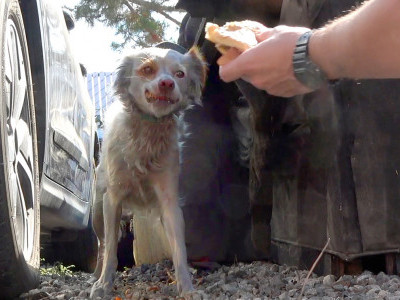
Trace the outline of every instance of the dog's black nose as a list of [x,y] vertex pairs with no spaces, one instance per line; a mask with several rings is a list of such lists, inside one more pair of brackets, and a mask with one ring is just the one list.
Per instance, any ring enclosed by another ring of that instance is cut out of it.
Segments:
[[174,89],[175,84],[173,80],[169,79],[161,79],[158,84],[160,91],[169,91]]

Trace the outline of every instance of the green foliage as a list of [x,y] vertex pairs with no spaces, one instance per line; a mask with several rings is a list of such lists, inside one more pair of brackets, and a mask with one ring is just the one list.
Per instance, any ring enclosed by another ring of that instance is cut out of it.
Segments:
[[[46,275],[71,276],[71,278],[74,274],[74,271],[72,270],[76,267],[74,265],[66,266],[59,262],[57,262],[53,265],[42,265],[40,268],[40,274],[42,275]],[[41,259],[43,264],[44,260],[45,259]]]
[[166,20],[167,19],[175,25],[172,26],[179,26],[181,23],[170,14],[175,11],[174,4],[176,3],[171,4],[171,0],[80,0],[79,4],[73,8],[76,20],[83,19],[92,26],[98,21],[110,27],[114,27],[118,36],[122,38],[122,42],[113,42],[111,46],[116,50],[122,49],[128,44],[133,44],[134,46],[145,47],[150,46],[165,40],[165,34],[168,27]]

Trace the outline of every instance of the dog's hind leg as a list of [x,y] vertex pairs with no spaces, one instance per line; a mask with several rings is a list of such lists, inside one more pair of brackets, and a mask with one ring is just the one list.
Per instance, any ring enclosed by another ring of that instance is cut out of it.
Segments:
[[94,284],[92,288],[90,298],[103,297],[111,290],[118,263],[117,255],[118,237],[119,226],[121,218],[122,209],[120,201],[115,201],[108,191],[104,194],[103,201],[104,227],[105,238],[104,257],[102,269],[100,277]]
[[189,294],[194,291],[187,264],[187,257],[184,232],[184,221],[182,209],[179,207],[178,200],[178,175],[167,173],[159,174],[154,178],[154,188],[160,204],[162,221],[164,229],[171,247],[173,264],[174,264],[178,292],[181,295]]

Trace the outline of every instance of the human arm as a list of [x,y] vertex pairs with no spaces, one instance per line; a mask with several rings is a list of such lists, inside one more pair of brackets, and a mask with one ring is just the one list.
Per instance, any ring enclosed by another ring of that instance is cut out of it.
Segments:
[[[311,38],[309,48],[311,60],[323,69],[330,80],[343,77],[354,78],[400,78],[400,0],[370,0],[353,12],[316,31]],[[312,91],[300,83],[295,77],[293,72],[292,57],[296,42],[300,35],[309,29],[305,28],[280,26],[274,28],[267,28],[257,35],[259,44],[241,54],[234,59],[220,67],[220,76],[225,81],[230,81],[242,78],[258,88],[266,90],[271,94],[287,97]]]
[[345,78],[400,78],[400,0],[375,0],[367,2],[357,10],[343,17],[321,29],[316,31],[311,37],[309,46],[310,56],[313,62],[322,68],[330,79]]

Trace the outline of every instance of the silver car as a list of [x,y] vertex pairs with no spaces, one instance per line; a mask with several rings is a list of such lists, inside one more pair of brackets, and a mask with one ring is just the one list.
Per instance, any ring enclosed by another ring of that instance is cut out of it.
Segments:
[[0,0],[0,87],[2,99],[0,109],[0,298],[11,298],[37,285],[39,279],[40,247],[50,257],[89,270],[95,259],[96,242],[91,230],[90,217],[97,143],[94,108],[87,91],[81,67],[74,57],[69,41],[68,30],[73,27],[73,20],[62,10],[57,1],[51,0]]

